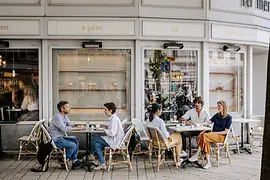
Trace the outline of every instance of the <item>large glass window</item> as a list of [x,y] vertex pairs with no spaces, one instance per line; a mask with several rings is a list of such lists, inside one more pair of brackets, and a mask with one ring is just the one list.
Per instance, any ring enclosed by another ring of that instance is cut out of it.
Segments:
[[147,113],[147,108],[151,106],[152,102],[156,102],[162,104],[162,109],[163,109],[161,117],[164,120],[172,120],[175,115],[180,117],[188,110],[192,107],[192,103],[193,99],[197,94],[197,67],[198,55],[197,51],[187,50],[145,50],[144,54],[145,80],[145,121],[148,118]]
[[217,112],[216,105],[219,100],[223,100],[227,102],[228,110],[230,112],[234,112],[243,113],[243,87],[244,83],[243,79],[244,53],[224,52],[210,51],[209,54],[209,100],[210,112],[212,115]]
[[56,105],[58,101],[63,100],[68,101],[72,107],[70,117],[70,119],[75,120],[92,121],[105,120],[108,118],[104,115],[103,104],[109,102],[114,102],[117,107],[117,115],[122,119],[129,117],[131,112],[131,93],[130,89],[131,81],[131,50],[100,49],[79,49],[69,50],[62,49],[62,50],[53,50],[53,79],[54,101],[54,112],[57,111]]
[[0,63],[0,120],[20,120],[24,121],[33,120],[39,120],[39,111],[38,102],[39,96],[38,92],[39,86],[39,79],[38,56],[38,49],[0,49],[0,56],[1,54]]

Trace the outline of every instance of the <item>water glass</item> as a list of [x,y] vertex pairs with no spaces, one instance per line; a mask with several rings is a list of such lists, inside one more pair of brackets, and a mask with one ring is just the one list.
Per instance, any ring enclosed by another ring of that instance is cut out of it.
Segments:
[[182,121],[182,125],[184,128],[185,124],[185,121]]
[[89,122],[86,122],[86,131],[89,131]]

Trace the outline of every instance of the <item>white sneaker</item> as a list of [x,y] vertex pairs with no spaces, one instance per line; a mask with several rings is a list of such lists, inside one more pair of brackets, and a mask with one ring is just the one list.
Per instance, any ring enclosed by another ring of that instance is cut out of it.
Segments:
[[208,163],[204,166],[202,167],[205,169],[207,169],[212,167],[211,164],[212,163]]
[[106,170],[106,165],[104,164],[100,165],[97,167],[92,168],[95,170]]
[[184,160],[183,158],[180,158],[179,162],[177,164],[179,168]]
[[187,153],[183,150],[182,151],[180,157],[187,157]]
[[190,158],[189,159],[190,162],[193,162],[198,161],[198,156],[195,155]]

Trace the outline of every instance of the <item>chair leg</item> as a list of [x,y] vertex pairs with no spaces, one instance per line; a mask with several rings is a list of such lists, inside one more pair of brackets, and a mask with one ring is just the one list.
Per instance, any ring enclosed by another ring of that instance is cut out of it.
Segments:
[[106,165],[108,164],[106,160],[107,150],[106,146],[104,149],[104,161]]
[[228,158],[230,165],[231,163],[230,153],[229,150],[228,143],[227,142],[225,146],[227,157]]
[[108,172],[109,172],[111,167],[112,161],[112,149],[109,149],[109,159],[108,168]]
[[157,170],[159,173],[159,167],[161,163],[161,158],[160,149],[158,149],[158,155],[157,166]]
[[240,137],[236,136],[236,139],[237,151],[238,156],[240,154],[239,143],[239,138]]
[[[126,156],[130,170],[132,171],[132,166],[130,158],[128,151],[127,149],[126,154]],[[124,153],[123,152],[123,154],[124,154]],[[124,160],[125,160],[125,159],[124,158]]]
[[126,157],[122,151],[123,160],[126,161],[127,160]]
[[152,161],[152,148],[151,150],[149,145],[148,150],[148,161],[146,161],[146,168],[147,168],[151,165]]
[[66,158],[66,149],[63,149],[63,159],[66,170],[69,171],[69,170]]
[[178,164],[177,164],[179,160],[177,160],[176,153],[176,147],[174,147],[172,148],[173,152],[173,156],[176,168],[178,169]]
[[19,148],[19,152],[18,161],[19,161],[21,156],[22,150],[22,141],[19,141],[19,145],[20,143]]
[[24,145],[24,157],[26,157],[27,152],[28,142],[25,142]]
[[216,145],[216,152],[217,166],[219,167],[220,151],[219,145]]
[[148,148],[149,160],[149,164],[151,164],[152,160],[152,149],[150,144]]

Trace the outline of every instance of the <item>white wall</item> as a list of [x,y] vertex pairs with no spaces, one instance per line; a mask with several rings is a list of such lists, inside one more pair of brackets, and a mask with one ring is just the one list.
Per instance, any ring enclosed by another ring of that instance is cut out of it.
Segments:
[[207,19],[210,20],[221,22],[229,22],[243,24],[256,25],[269,28],[270,27],[269,18],[270,12],[264,11],[257,8],[256,7],[256,2],[257,1],[253,0],[253,3],[252,7],[243,6],[243,0],[208,0],[209,2],[209,8],[207,14]]
[[259,53],[259,52],[253,55],[253,113],[251,114],[259,114],[264,115],[265,113],[265,107],[266,94],[266,90],[267,70],[267,62],[268,54],[264,52],[265,53]]

